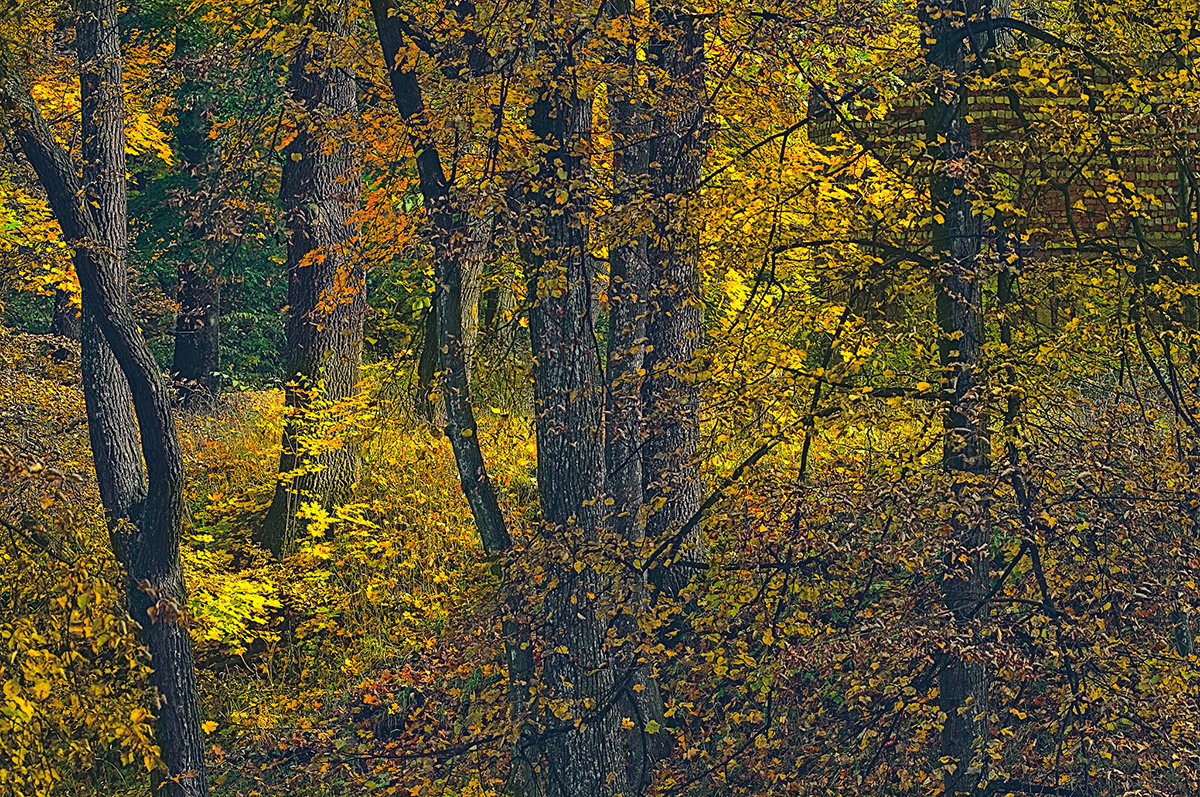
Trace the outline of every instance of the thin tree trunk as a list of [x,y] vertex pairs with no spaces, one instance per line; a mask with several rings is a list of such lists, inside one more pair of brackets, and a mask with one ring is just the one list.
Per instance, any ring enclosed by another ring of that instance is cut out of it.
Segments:
[[[956,477],[955,492],[959,503],[953,523],[956,535],[947,554],[947,574],[943,587],[946,603],[960,629],[959,642],[969,646],[978,640],[978,626],[987,616],[986,598],[989,586],[988,537],[986,526],[971,507],[974,477],[988,470],[982,411],[981,367],[983,338],[980,222],[971,209],[973,188],[968,181],[973,161],[973,149],[966,114],[966,67],[962,6],[953,1],[922,7],[920,14],[926,44],[925,59],[936,70],[925,117],[927,150],[933,161],[929,187],[933,220],[933,248],[938,260],[936,307],[939,330],[939,353],[945,395],[943,467]],[[984,663],[950,652],[941,663],[938,704],[946,716],[941,743],[941,756],[948,761],[945,794],[953,795],[974,794],[987,773],[988,705],[988,674]]]
[[326,507],[345,499],[358,475],[358,456],[348,445],[320,454],[309,453],[306,438],[318,432],[308,415],[319,401],[322,408],[356,394],[360,374],[364,321],[367,305],[364,265],[349,249],[353,233],[349,220],[359,201],[360,185],[350,134],[358,114],[353,70],[343,64],[349,44],[349,9],[339,5],[315,13],[315,29],[300,42],[289,80],[289,99],[298,108],[297,135],[286,150],[281,187],[289,234],[287,264],[289,281],[286,355],[288,382],[286,401],[293,412],[284,430],[280,469],[280,482],[260,533],[260,540],[278,556],[294,547],[300,525],[297,513],[301,502],[314,501]]
[[[698,195],[704,151],[702,138],[705,96],[704,35],[693,16],[665,14],[647,60],[663,75],[652,115],[654,145],[651,154],[652,189],[661,204],[655,235],[648,252],[651,275],[647,329],[646,381],[643,388],[644,420],[643,474],[648,511],[646,535],[655,541],[676,535],[699,510],[704,495],[697,462],[699,439],[699,394],[690,374],[703,334],[698,270],[699,236],[683,206]],[[654,585],[668,594],[678,594],[708,558],[697,530],[674,542],[671,558],[650,572]]]
[[58,288],[55,292],[50,330],[51,334],[63,336],[75,340],[80,340],[82,329],[80,308],[74,304],[71,291]]
[[519,323],[516,312],[517,307],[516,296],[512,283],[513,279],[506,275],[498,287],[497,308],[496,335],[500,350],[509,355],[515,348]]
[[4,104],[18,144],[37,173],[66,238],[73,244],[83,300],[83,383],[97,477],[114,551],[125,570],[128,607],[151,657],[151,683],[158,693],[156,736],[167,771],[162,783],[170,797],[201,797],[208,792],[190,633],[183,621],[186,597],[179,555],[182,514],[183,462],[166,384],[128,306],[125,266],[127,226],[123,92],[116,2],[102,0],[79,9],[76,40],[81,72],[83,181],[38,110],[26,86],[10,74],[4,87]]
[[[513,544],[483,457],[470,397],[460,336],[462,275],[467,233],[464,215],[457,209],[425,111],[423,97],[415,72],[400,57],[407,44],[388,0],[372,0],[371,6],[395,102],[406,127],[416,159],[418,178],[428,217],[431,249],[434,253],[436,339],[443,384],[446,419],[445,432],[454,453],[460,480],[485,552],[494,558],[506,554]],[[503,630],[507,670],[511,686],[510,696],[516,724],[524,725],[523,714],[533,667],[533,652],[526,629],[516,621],[516,596]],[[527,758],[522,726],[522,740],[517,743],[516,759]]]
[[438,334],[438,317],[436,303],[436,285],[435,287],[435,300],[425,313],[421,354],[418,362],[416,394],[414,398],[414,406],[419,416],[436,429],[442,429],[446,422],[443,404],[437,391],[436,381],[441,359]]
[[[220,392],[220,284],[215,262],[217,249],[205,239],[208,225],[203,212],[195,213],[185,206],[179,249],[177,302],[178,306],[172,368],[180,387],[181,404],[187,410],[201,410],[210,407]],[[179,90],[177,99],[179,103],[176,136],[182,168],[194,178],[202,177],[209,154],[208,127],[199,98],[201,88],[192,76],[195,48],[185,23],[181,25],[176,37],[175,59],[179,69],[187,76]]]

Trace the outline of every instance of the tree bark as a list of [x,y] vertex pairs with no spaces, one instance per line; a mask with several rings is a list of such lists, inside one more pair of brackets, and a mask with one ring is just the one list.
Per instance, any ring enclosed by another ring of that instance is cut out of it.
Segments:
[[[608,88],[614,147],[613,187],[615,223],[609,248],[607,365],[606,372],[606,479],[610,505],[608,521],[613,534],[627,544],[636,557],[645,541],[645,510],[643,477],[642,394],[646,347],[646,296],[651,279],[649,257],[650,240],[644,229],[652,210],[645,194],[650,173],[651,121],[645,101],[640,97],[639,84],[643,75],[636,42],[628,42],[616,54],[617,73]],[[635,794],[641,792],[648,783],[653,765],[669,753],[669,734],[646,732],[649,721],[665,728],[664,705],[651,665],[639,651],[639,613],[647,609],[648,591],[643,575],[637,573],[628,585],[623,611],[617,620],[618,634],[625,639],[617,674],[621,689],[623,715],[631,721],[626,744],[626,781]],[[634,10],[630,2],[614,3],[614,17],[628,19]]]
[[75,340],[80,340],[82,331],[81,314],[80,308],[75,305],[70,290],[57,289],[55,293],[50,330],[51,334],[58,335]]
[[359,175],[352,144],[352,129],[358,115],[353,70],[343,64],[350,42],[349,8],[337,5],[315,11],[315,29],[302,39],[290,73],[288,94],[297,111],[297,135],[286,149],[281,188],[289,235],[287,260],[289,313],[286,330],[287,404],[292,411],[283,434],[279,484],[260,533],[260,541],[278,556],[294,547],[300,525],[297,513],[301,503],[312,501],[327,507],[346,498],[358,474],[358,456],[349,446],[318,454],[308,452],[307,439],[321,431],[311,416],[314,410],[329,413],[329,405],[355,395],[360,376],[364,321],[367,305],[364,264],[350,249],[353,232],[349,223],[360,197]]
[[[178,289],[176,298],[179,305],[176,323],[172,370],[179,384],[181,407],[191,411],[205,410],[212,406],[220,392],[220,282],[212,263],[185,258],[178,265]],[[203,251],[212,253],[211,247],[204,247]]]
[[[690,375],[703,333],[698,268],[700,239],[683,206],[698,194],[704,154],[703,136],[705,93],[704,35],[693,16],[664,13],[647,59],[660,75],[652,117],[651,186],[661,208],[648,253],[651,277],[646,335],[648,343],[645,366],[647,373],[643,389],[644,420],[643,477],[647,505],[646,536],[661,541],[677,534],[699,510],[704,495],[697,462],[699,439],[699,395]],[[650,572],[652,583],[667,594],[678,595],[707,557],[697,529],[674,543],[671,557]]]
[[589,164],[585,148],[591,129],[591,99],[580,97],[571,65],[575,56],[558,41],[538,40],[534,46],[552,65],[533,107],[529,125],[543,152],[538,178],[525,187],[523,212],[530,223],[523,248],[529,269],[530,335],[533,360],[539,497],[545,534],[560,561],[580,561],[582,568],[559,567],[558,584],[547,595],[544,684],[548,699],[560,707],[543,743],[552,794],[585,797],[602,797],[627,792],[613,658],[595,600],[612,588],[611,579],[587,561],[585,549],[601,541],[606,521],[603,503],[606,493],[604,385],[592,314],[592,275],[585,218],[590,211],[588,196],[578,186],[587,184]]
[[438,396],[436,383],[441,357],[438,334],[438,319],[435,294],[435,301],[426,311],[423,327],[423,339],[420,357],[418,361],[416,394],[414,398],[414,407],[418,415],[433,427],[440,430],[445,426],[444,406]]
[[[180,387],[181,406],[189,410],[202,410],[211,407],[220,391],[220,284],[214,260],[218,252],[207,239],[208,225],[202,208],[197,212],[185,206],[179,244],[181,255],[177,267],[178,280],[177,301],[179,308],[177,315],[172,370]],[[186,76],[177,94],[178,101],[176,139],[182,168],[194,178],[202,177],[209,155],[208,125],[204,117],[200,99],[201,87],[192,74],[196,48],[186,24],[181,24],[176,37],[175,58],[178,67]]]
[[[464,381],[469,387],[472,377],[480,326],[479,312],[483,272],[489,240],[489,227],[485,220],[472,216],[466,224],[466,237],[461,264],[460,335]],[[440,429],[446,425],[446,414],[442,396],[438,392],[437,377],[441,359],[438,332],[437,306],[432,306],[427,314],[424,329],[424,343],[418,365],[416,408],[419,414],[434,427]]]
[[[936,311],[939,330],[939,354],[945,396],[943,467],[955,477],[956,513],[953,525],[956,536],[948,549],[944,596],[960,632],[958,642],[969,646],[978,640],[979,625],[986,617],[989,573],[987,528],[971,508],[974,477],[988,470],[980,379],[983,341],[980,220],[972,214],[973,187],[969,181],[975,159],[966,114],[966,80],[968,68],[962,26],[968,15],[977,19],[987,8],[948,0],[920,7],[919,17],[924,29],[925,59],[932,68],[933,82],[925,118],[927,151],[932,159],[930,194],[933,229],[932,245],[937,257]],[[953,795],[974,794],[987,775],[988,675],[985,664],[956,652],[947,652],[940,668],[939,705],[946,716],[941,742],[941,756],[948,761],[945,794]]]
[[461,329],[465,381],[469,385],[472,379],[477,351],[480,325],[479,315],[483,274],[490,242],[490,219],[473,215],[468,220],[467,251],[462,274]]
[[83,384],[97,477],[114,551],[125,570],[128,607],[151,657],[151,684],[158,692],[156,735],[167,771],[163,784],[170,797],[200,797],[208,792],[191,638],[184,621],[186,597],[179,554],[182,515],[183,461],[166,384],[129,308],[125,262],[127,242],[124,117],[117,7],[111,0],[102,0],[81,6],[75,29],[81,76],[83,182],[18,76],[7,76],[3,100],[16,142],[38,175],[66,238],[71,242],[83,300]]

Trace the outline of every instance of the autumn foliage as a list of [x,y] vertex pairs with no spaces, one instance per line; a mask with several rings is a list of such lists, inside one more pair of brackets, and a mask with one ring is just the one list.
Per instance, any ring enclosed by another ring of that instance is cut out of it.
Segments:
[[[1181,2],[679,3],[318,2],[66,4],[40,0],[0,10],[0,635],[0,795],[579,795],[931,795],[1092,797],[1200,794],[1200,444],[1200,86],[1194,6]],[[125,414],[124,438],[140,479],[116,512],[101,447]],[[176,342],[184,333],[207,373],[181,374]],[[142,514],[152,498],[167,507],[161,528]],[[92,30],[110,14],[120,36]]]

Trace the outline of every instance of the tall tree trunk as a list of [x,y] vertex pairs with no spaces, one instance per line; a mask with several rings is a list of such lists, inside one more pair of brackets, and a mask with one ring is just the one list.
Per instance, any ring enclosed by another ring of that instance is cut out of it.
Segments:
[[358,456],[348,445],[318,454],[307,451],[306,438],[315,433],[309,414],[318,402],[324,407],[355,394],[360,377],[364,317],[367,307],[364,265],[349,248],[353,233],[349,220],[359,201],[360,183],[350,135],[358,114],[353,70],[344,64],[350,43],[349,9],[341,4],[314,10],[314,28],[300,41],[289,79],[289,101],[297,107],[297,136],[286,149],[281,188],[289,235],[287,260],[289,315],[286,328],[287,404],[293,410],[283,434],[279,484],[259,537],[277,556],[293,548],[300,524],[296,514],[301,502],[315,501],[327,507],[347,497],[357,476]]
[[65,236],[72,244],[83,298],[83,383],[98,483],[115,554],[125,569],[128,607],[151,657],[151,684],[159,694],[155,734],[167,769],[162,785],[171,797],[202,797],[207,786],[191,638],[184,621],[186,598],[179,551],[182,516],[183,461],[166,384],[129,308],[125,262],[127,244],[124,115],[117,5],[110,0],[102,0],[81,6],[75,29],[81,76],[83,183],[68,153],[61,148],[25,86],[11,74],[6,81],[3,101],[19,146],[38,175]]
[[[966,113],[967,67],[963,26],[968,15],[978,20],[985,7],[966,8],[960,0],[922,5],[920,15],[926,46],[925,57],[935,73],[925,117],[927,151],[932,159],[930,191],[934,251],[938,259],[936,307],[939,330],[939,353],[945,396],[943,467],[954,476],[958,506],[954,521],[955,537],[946,556],[948,572],[943,586],[946,603],[960,629],[960,642],[969,647],[978,640],[979,623],[986,618],[986,598],[989,586],[988,535],[986,525],[971,507],[975,477],[988,469],[982,409],[981,365],[983,340],[980,220],[972,214],[973,187],[969,182],[975,158]],[[947,760],[946,794],[973,794],[986,776],[988,727],[988,675],[985,664],[955,652],[946,653],[940,672],[939,705],[946,716],[940,754]]]
[[[642,197],[649,178],[651,127],[648,110],[640,95],[639,83],[643,75],[636,41],[619,44],[616,75],[608,88],[614,147],[613,179],[614,213],[618,219],[611,232],[614,238],[609,248],[607,365],[606,372],[606,470],[611,532],[638,554],[645,538],[645,513],[642,456],[642,392],[646,347],[646,294],[651,278],[648,259],[649,239],[643,229],[651,209]],[[626,778],[634,794],[644,789],[654,764],[669,752],[669,734],[645,731],[651,721],[666,726],[662,699],[650,665],[640,652],[638,614],[646,609],[648,592],[640,573],[629,586],[625,607],[617,622],[618,634],[626,639],[618,667],[624,713],[633,725],[628,732]],[[628,23],[633,11],[631,2],[616,2],[613,9],[615,19]]]
[[[207,239],[208,224],[202,208],[197,213],[185,205],[179,247],[177,302],[180,308],[177,315],[172,370],[180,385],[181,403],[185,409],[198,410],[210,407],[220,391],[220,285],[215,261],[217,250]],[[178,103],[176,137],[181,166],[194,179],[203,177],[209,154],[208,124],[204,118],[201,102],[201,87],[193,75],[196,47],[187,23],[181,25],[176,37],[175,62],[186,77],[177,94]]]
[[[700,508],[704,489],[698,472],[699,396],[690,374],[703,335],[698,267],[699,237],[684,206],[698,195],[704,153],[703,140],[705,93],[704,35],[694,16],[672,11],[663,13],[647,60],[661,75],[652,116],[651,189],[662,205],[648,254],[651,275],[647,328],[646,378],[643,389],[644,419],[643,474],[648,511],[646,533],[653,540],[664,540],[678,534]],[[670,559],[650,572],[655,586],[669,594],[678,594],[707,557],[698,530],[673,542]]]
[[543,149],[540,178],[526,187],[524,213],[530,224],[524,249],[529,268],[530,334],[533,361],[539,496],[544,530],[560,561],[582,561],[583,569],[564,567],[554,576],[559,583],[547,595],[544,683],[547,699],[560,707],[542,746],[551,776],[550,793],[573,797],[604,797],[625,792],[620,712],[613,708],[616,686],[612,655],[595,599],[611,589],[611,579],[586,561],[585,549],[599,542],[605,527],[606,463],[604,439],[604,383],[592,315],[592,274],[585,217],[590,211],[586,190],[589,162],[585,148],[591,132],[591,99],[582,97],[571,67],[575,56],[561,45],[572,37],[565,34],[560,41],[537,40],[536,47],[553,65],[533,105],[529,126]]

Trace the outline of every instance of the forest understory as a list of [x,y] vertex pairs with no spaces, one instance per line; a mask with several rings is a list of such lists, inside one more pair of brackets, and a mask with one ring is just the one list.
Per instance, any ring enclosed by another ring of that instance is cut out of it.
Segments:
[[414,796],[419,797],[1184,797],[1200,791],[1200,182],[1200,9],[1194,0],[699,2],[420,0],[197,1],[21,0],[0,13],[0,797]]

